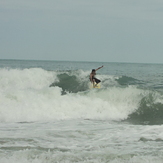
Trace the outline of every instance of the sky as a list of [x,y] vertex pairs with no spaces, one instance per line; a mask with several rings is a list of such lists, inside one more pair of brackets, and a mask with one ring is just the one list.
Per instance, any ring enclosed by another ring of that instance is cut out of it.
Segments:
[[163,0],[46,0],[0,0],[0,59],[48,60],[75,61],[83,61],[116,62],[156,63],[163,63]]

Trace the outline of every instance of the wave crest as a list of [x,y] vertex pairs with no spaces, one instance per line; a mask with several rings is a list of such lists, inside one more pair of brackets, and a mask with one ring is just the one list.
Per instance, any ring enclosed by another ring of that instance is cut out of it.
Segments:
[[91,119],[115,121],[121,121],[125,120],[135,124],[163,124],[163,97],[161,93],[138,88],[137,85],[133,86],[122,86],[117,83],[118,77],[107,75],[101,75],[97,76],[102,80],[102,85],[101,89],[89,89],[89,72],[80,70],[76,71],[66,71],[62,72],[52,71],[47,71],[40,68],[33,68],[29,69],[25,69],[21,70],[17,69],[0,69],[0,85],[1,89],[0,96],[0,122],[20,122],[43,121],[49,121],[69,119]]

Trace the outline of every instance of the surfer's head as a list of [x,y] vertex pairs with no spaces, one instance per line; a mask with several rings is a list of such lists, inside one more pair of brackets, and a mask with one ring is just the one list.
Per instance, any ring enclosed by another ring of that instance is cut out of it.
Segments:
[[96,70],[94,69],[92,69],[92,74],[96,75],[94,74],[96,74]]

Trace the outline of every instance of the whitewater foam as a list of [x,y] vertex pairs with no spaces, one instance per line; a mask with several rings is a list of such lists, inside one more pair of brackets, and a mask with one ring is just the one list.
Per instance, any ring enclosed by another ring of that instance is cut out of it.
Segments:
[[48,121],[66,119],[100,119],[117,120],[121,120],[127,118],[128,114],[129,114],[138,107],[139,101],[139,92],[129,98],[130,94],[124,97],[124,95],[130,90],[125,90],[123,95],[122,90],[113,89],[108,91],[109,90],[96,91],[98,90],[92,91],[88,91],[85,95],[77,94],[67,94],[63,96],[61,94],[61,88],[57,87],[52,88],[48,88],[39,90],[27,89],[29,90],[21,90],[13,92],[12,91],[3,97],[1,103],[1,107],[0,111],[1,111],[0,121],[9,122],[17,122],[28,121],[26,122],[35,121]]
[[54,72],[47,71],[40,68],[22,69],[24,70],[18,69],[10,69],[2,68],[4,69],[0,69],[0,84],[1,90],[14,89],[19,89],[17,90],[31,88],[37,89],[41,89],[41,88],[49,86],[49,82],[50,83],[55,80],[56,80],[56,73]]
[[[22,70],[16,69],[0,69],[0,76],[1,74],[0,83],[1,90],[0,95],[0,106],[1,104],[0,113],[0,122],[20,122],[43,121],[48,121],[70,119],[90,119],[113,120],[118,121],[122,120],[127,119],[130,114],[134,112],[139,108],[141,100],[149,94],[149,92],[139,89],[135,86],[121,87],[104,87],[101,89],[94,89],[90,90],[87,88],[84,92],[68,93],[62,96],[62,87],[57,86],[49,87],[52,82],[60,82],[60,78],[57,77],[60,72],[46,71],[40,68],[33,68],[31,69],[26,69]],[[79,76],[81,82],[89,83],[89,80],[85,79],[88,74],[88,72],[75,71],[70,73],[75,73],[76,76]]]

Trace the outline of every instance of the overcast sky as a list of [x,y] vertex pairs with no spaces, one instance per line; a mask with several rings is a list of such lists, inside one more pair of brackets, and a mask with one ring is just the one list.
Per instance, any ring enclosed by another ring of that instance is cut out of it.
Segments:
[[0,59],[24,59],[47,60],[82,61],[94,61],[117,62],[159,63],[163,63],[163,0],[46,0],[0,0]]

